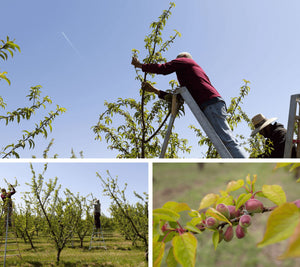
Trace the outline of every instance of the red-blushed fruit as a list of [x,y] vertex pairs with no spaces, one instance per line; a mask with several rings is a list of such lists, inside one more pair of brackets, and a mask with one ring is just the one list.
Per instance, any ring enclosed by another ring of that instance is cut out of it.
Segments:
[[300,199],[293,201],[294,204],[299,208],[300,208]]
[[261,213],[263,211],[264,207],[261,201],[260,201],[256,199],[249,199],[245,204],[245,209],[250,213]]
[[239,239],[244,238],[246,234],[246,229],[242,227],[239,225],[237,225],[236,229],[235,233],[236,231],[236,237]]
[[202,223],[198,224],[196,226],[202,233],[205,229],[205,225]]
[[244,228],[249,227],[251,225],[251,221],[252,219],[250,215],[243,215],[240,217],[239,224],[240,226]]
[[216,210],[226,217],[226,218],[230,218],[230,213],[228,208],[225,204],[221,203],[217,205]]
[[168,224],[166,222],[162,227],[161,229],[163,233],[164,232],[167,231]]
[[230,219],[232,219],[240,216],[240,210],[235,210],[236,207],[232,205],[228,205],[227,208],[229,209],[230,215]]
[[212,229],[218,228],[217,227],[219,224],[218,220],[216,218],[212,217],[208,217],[206,220],[206,227]]
[[229,225],[226,230],[224,234],[224,241],[229,242],[231,241],[234,235],[233,227]]

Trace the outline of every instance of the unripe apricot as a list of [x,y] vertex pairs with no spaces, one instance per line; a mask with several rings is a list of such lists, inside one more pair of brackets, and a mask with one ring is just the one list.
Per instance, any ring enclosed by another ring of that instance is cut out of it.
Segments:
[[246,234],[246,229],[242,227],[238,224],[236,228],[236,237],[239,239],[244,238]]
[[197,224],[196,226],[202,233],[205,229],[205,227],[203,223],[199,223],[201,224]]
[[300,199],[293,201],[294,204],[299,208],[300,208]]
[[235,206],[231,205],[226,206],[228,207],[230,215],[230,219],[232,219],[240,216],[240,210],[235,210]]
[[161,229],[163,233],[164,232],[167,231],[168,224],[166,222],[162,227]]
[[232,240],[234,233],[233,228],[232,226],[228,226],[224,234],[224,241],[229,242]]
[[251,224],[251,216],[249,215],[242,215],[239,221],[239,225],[244,228],[249,227]]
[[225,204],[221,203],[217,205],[216,210],[226,217],[226,218],[230,218],[230,213],[228,208]]
[[246,210],[250,213],[261,213],[263,211],[264,207],[261,201],[260,201],[256,199],[249,199],[245,204],[245,206]]
[[212,229],[218,228],[217,227],[219,224],[218,220],[216,218],[212,217],[208,217],[206,220],[206,227]]

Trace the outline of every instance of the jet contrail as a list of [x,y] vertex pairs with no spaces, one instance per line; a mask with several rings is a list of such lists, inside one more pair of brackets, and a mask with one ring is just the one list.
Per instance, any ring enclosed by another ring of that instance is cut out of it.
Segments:
[[61,31],[61,33],[66,40],[75,52],[81,57],[82,57],[80,53],[73,44],[70,40],[63,31],[62,33]]

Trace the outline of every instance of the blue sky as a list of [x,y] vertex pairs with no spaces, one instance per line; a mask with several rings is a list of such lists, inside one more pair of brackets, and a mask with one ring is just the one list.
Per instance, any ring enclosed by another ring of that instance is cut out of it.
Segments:
[[[110,215],[108,209],[111,203],[111,199],[108,197],[103,195],[103,189],[102,184],[96,173],[97,171],[105,181],[108,177],[107,172],[108,170],[112,178],[118,178],[118,182],[120,189],[124,188],[125,183],[127,183],[127,189],[125,194],[130,204],[134,204],[140,200],[134,196],[134,191],[143,196],[143,192],[148,193],[148,163],[122,163],[118,162],[112,163],[89,162],[83,161],[75,163],[66,162],[54,163],[53,162],[48,163],[48,167],[44,177],[46,182],[50,179],[58,178],[58,184],[62,185],[61,194],[63,198],[63,190],[66,188],[70,189],[74,194],[78,193],[82,196],[86,197],[87,195],[91,194],[100,200],[102,213],[108,216]],[[16,204],[22,205],[22,197],[24,193],[30,191],[30,187],[25,183],[31,183],[32,175],[29,163],[18,163],[15,161],[8,163],[0,163],[1,176],[0,177],[0,188],[7,188],[5,180],[9,183],[14,184],[17,180],[19,185],[16,188],[17,193],[12,197]],[[33,165],[36,175],[42,173],[45,164],[40,162],[34,162]]]
[[[140,84],[135,79],[135,72],[131,64],[131,49],[135,48],[141,50],[140,59],[145,56],[143,39],[150,31],[149,26],[169,5],[170,1],[162,0],[143,1],[137,0],[120,0],[102,1],[96,0],[78,1],[40,1],[36,0],[18,1],[13,0],[1,3],[1,16],[2,26],[0,39],[5,39],[7,35],[15,39],[22,49],[21,53],[16,53],[13,59],[0,63],[0,72],[7,71],[12,84],[8,86],[4,80],[0,82],[1,94],[8,104],[5,112],[24,105],[24,100],[30,86],[42,84],[44,94],[50,96],[54,103],[67,108],[67,112],[54,121],[53,132],[47,141],[40,137],[36,139],[36,150],[19,151],[22,157],[41,156],[51,137],[56,139],[50,155],[56,153],[61,157],[70,157],[72,147],[77,154],[82,150],[86,158],[112,158],[116,156],[116,152],[108,150],[105,141],[95,141],[91,127],[97,123],[99,115],[105,110],[104,101],[115,102],[118,97],[127,98],[138,98]],[[244,101],[243,108],[250,117],[262,112],[267,117],[278,117],[278,121],[287,126],[290,95],[299,93],[300,78],[298,65],[300,61],[299,48],[300,2],[295,0],[285,2],[277,0],[254,1],[222,0],[196,0],[182,1],[178,0],[165,29],[166,36],[173,34],[173,28],[182,34],[164,56],[171,61],[180,51],[189,51],[206,72],[212,83],[228,103],[231,97],[237,96],[245,78],[250,81],[251,91]],[[185,117],[175,121],[176,130],[182,138],[187,138],[193,149],[191,154],[184,157],[196,158],[203,157],[192,130],[188,129],[189,124],[198,124],[188,110]],[[33,128],[32,124],[24,123],[19,127],[15,124],[5,127],[2,121],[1,146],[15,142],[23,129]],[[173,74],[166,77],[157,77],[157,88],[168,89],[168,81],[177,77]],[[250,130],[242,125],[236,132],[249,136]]]

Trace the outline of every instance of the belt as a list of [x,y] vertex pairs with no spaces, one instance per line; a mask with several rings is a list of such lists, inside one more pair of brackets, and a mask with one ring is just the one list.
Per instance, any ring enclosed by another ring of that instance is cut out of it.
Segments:
[[222,97],[215,97],[213,98],[208,100],[203,103],[202,103],[199,105],[201,110],[204,111],[207,107],[208,106],[212,104],[214,104],[218,102],[222,102],[226,103],[225,102]]

